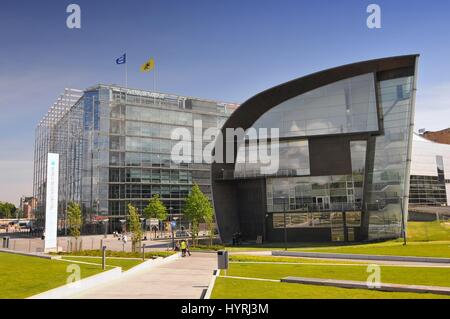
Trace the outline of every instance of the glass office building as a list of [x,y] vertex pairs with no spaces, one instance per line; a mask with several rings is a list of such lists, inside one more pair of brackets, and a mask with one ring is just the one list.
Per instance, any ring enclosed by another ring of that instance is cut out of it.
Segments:
[[184,201],[194,183],[197,183],[205,194],[211,197],[210,163],[173,163],[170,155],[173,145],[179,141],[171,140],[171,130],[182,127],[193,133],[194,121],[202,120],[203,131],[211,127],[219,128],[238,105],[202,99],[130,89],[107,85],[100,85],[78,92],[79,96],[67,102],[65,108],[60,111],[59,116],[47,115],[52,121],[44,120],[38,125],[36,132],[34,194],[38,199],[38,220],[42,227],[45,214],[45,191],[46,153],[51,152],[60,154],[59,205],[59,230],[66,229],[66,208],[69,201],[80,202],[86,224],[84,230],[89,233],[88,225],[93,225],[104,218],[109,218],[111,229],[120,229],[120,221],[127,216],[127,203],[133,203],[141,213],[153,194],[159,194],[173,217],[178,217],[182,222],[182,209]]
[[437,143],[429,140],[417,134],[414,134],[413,143],[411,172],[410,189],[410,206],[446,206],[450,205],[450,145]]
[[[408,207],[409,174],[410,170],[416,81],[417,56],[413,55],[361,62],[320,72],[285,83],[265,91],[251,98],[240,106],[226,122],[222,129],[223,145],[234,144],[235,160],[231,163],[212,163],[212,181],[216,218],[222,240],[227,242],[238,232],[247,240],[283,241],[286,235],[288,241],[339,241],[374,240],[401,236]],[[264,134],[273,127],[279,130],[279,142],[272,145],[278,150],[278,170],[274,173],[264,173],[262,161],[250,161],[258,156],[256,146],[272,142],[266,140]],[[242,128],[248,133],[240,140],[228,135],[228,129]],[[248,132],[254,129],[264,133],[256,137]]]

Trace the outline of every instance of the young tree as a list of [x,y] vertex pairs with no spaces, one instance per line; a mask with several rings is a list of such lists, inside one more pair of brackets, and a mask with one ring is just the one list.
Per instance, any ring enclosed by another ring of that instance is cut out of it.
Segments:
[[[158,219],[160,223],[161,222],[167,219],[167,209],[161,200],[158,194],[154,194],[150,200],[148,205],[147,206],[144,210],[144,217],[148,219],[153,218]],[[155,231],[155,237],[156,235],[156,229]]]
[[196,239],[198,236],[199,228],[199,224],[203,222],[208,222],[212,221],[213,209],[211,204],[209,200],[202,192],[197,184],[194,184],[191,191],[190,195],[187,197],[184,209],[184,214],[187,219],[191,222],[191,226],[192,236],[193,243],[196,243]]
[[17,209],[14,204],[13,204],[6,202],[0,202],[0,218],[11,218],[15,217],[15,213]]
[[129,228],[132,234],[132,251],[135,252],[136,250],[137,244],[141,241],[143,233],[142,230],[139,213],[136,207],[129,203],[128,205],[128,209],[129,215],[128,220]]
[[69,226],[69,232],[70,236],[74,237],[76,242],[75,246],[77,246],[78,241],[78,237],[81,235],[82,217],[80,205],[74,202],[70,202],[68,205],[67,212],[67,218]]
[[206,222],[209,234],[210,244],[211,247],[213,245],[214,231],[214,220],[212,214],[211,215],[211,216],[205,219]]

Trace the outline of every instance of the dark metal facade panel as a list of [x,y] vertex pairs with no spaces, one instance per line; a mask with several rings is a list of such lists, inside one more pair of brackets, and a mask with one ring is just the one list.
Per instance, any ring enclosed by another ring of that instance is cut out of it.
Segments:
[[346,137],[335,136],[337,137],[321,138],[309,138],[309,145],[310,169],[310,176],[342,175],[350,175],[352,172],[351,162],[350,143],[349,139]]

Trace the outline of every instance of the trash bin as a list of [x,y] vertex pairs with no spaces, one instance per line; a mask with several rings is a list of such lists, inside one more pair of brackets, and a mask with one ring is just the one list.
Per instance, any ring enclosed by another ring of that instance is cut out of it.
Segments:
[[217,252],[218,260],[218,269],[224,269],[224,270],[228,269],[228,262],[229,260],[228,255],[228,251],[219,251]]
[[2,244],[2,248],[9,249],[9,241],[10,237],[3,237]]

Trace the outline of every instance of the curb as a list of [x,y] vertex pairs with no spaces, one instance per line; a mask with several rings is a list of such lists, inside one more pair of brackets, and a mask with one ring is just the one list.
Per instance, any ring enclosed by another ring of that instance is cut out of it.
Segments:
[[324,279],[316,278],[294,277],[286,277],[281,279],[281,282],[288,283],[292,283],[309,285],[330,286],[342,288],[347,288],[371,290],[394,292],[421,293],[428,293],[444,295],[450,295],[450,287],[431,286],[415,285],[392,284],[388,283],[380,283],[372,288],[368,286],[367,282],[359,281],[346,280]]
[[379,255],[353,254],[330,253],[310,252],[299,252],[277,251],[272,251],[272,256],[304,257],[321,258],[342,259],[365,260],[393,261],[408,262],[435,263],[441,263],[450,264],[450,258],[423,257],[405,256]]
[[138,273],[142,271],[148,270],[156,266],[181,258],[181,253],[177,253],[167,257],[159,257],[155,259],[151,259],[144,262],[124,272],[123,272],[122,276],[132,275],[136,273]]
[[50,255],[43,253],[31,253],[27,252],[17,251],[6,249],[0,248],[0,252],[5,253],[7,253],[19,255],[32,257],[36,257],[46,259],[61,259],[61,256],[55,255]]
[[202,299],[211,299],[212,290],[213,290],[217,277],[219,277],[220,271],[217,269],[216,268],[213,272],[213,276],[211,278],[207,289]]
[[47,291],[42,293],[37,294],[25,299],[66,299],[86,291],[100,284],[106,283],[110,281],[121,277],[122,273],[122,269],[119,267],[117,267],[112,269],[80,280],[76,282],[64,285]]

